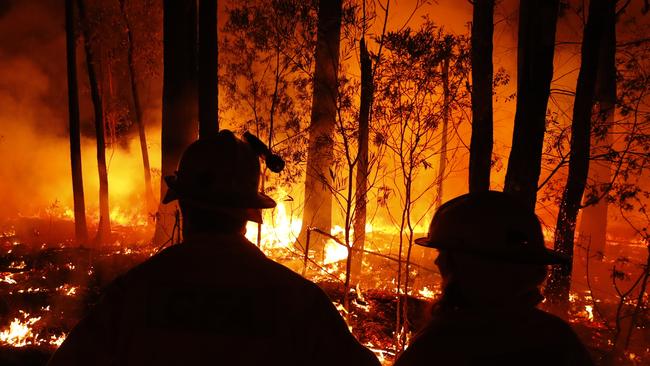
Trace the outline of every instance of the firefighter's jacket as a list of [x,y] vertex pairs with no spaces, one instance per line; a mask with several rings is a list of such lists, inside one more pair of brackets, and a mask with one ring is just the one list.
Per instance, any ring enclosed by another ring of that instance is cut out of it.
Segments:
[[194,237],[161,252],[116,280],[108,289],[103,298],[73,330],[49,362],[49,366],[100,365],[257,365],[380,365],[375,356],[356,340],[327,296],[320,288],[285,267],[270,260],[241,234],[225,236]]
[[407,349],[396,361],[395,366],[437,365],[444,366],[487,366],[491,365],[508,366],[512,365],[577,366],[592,366],[593,364],[587,351],[569,325],[559,318],[532,307],[523,308],[509,307],[497,309],[455,310],[440,312],[434,312],[432,320],[415,338]]

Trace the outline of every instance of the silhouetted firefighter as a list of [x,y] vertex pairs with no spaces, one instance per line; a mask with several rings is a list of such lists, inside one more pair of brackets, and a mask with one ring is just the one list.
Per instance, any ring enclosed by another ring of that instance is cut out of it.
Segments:
[[244,237],[246,221],[261,222],[261,209],[275,207],[275,201],[258,190],[260,168],[259,155],[265,155],[268,169],[279,172],[285,163],[255,137],[247,134],[244,142],[226,130],[203,137],[189,146],[181,158],[176,174],[165,179],[170,189],[163,202],[179,201],[183,219],[184,242],[170,247],[133,269],[110,285],[103,298],[75,328],[50,361],[49,365],[197,365],[208,364],[233,365],[380,365],[373,354],[357,342],[325,293],[312,283],[269,259]]
[[438,249],[439,253],[436,263],[442,276],[442,296],[432,309],[430,322],[415,338],[409,347],[397,360],[395,366],[427,365],[593,365],[589,355],[569,325],[560,319],[535,308],[543,299],[538,288],[547,275],[547,264],[565,262],[565,257],[545,247],[540,223],[533,211],[508,194],[494,191],[483,191],[460,196],[442,205],[435,214],[430,227],[428,237],[415,240],[417,244]]

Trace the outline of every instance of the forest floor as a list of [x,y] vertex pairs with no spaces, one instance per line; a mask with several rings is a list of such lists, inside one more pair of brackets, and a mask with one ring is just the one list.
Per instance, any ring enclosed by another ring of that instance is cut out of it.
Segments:
[[[43,231],[17,230],[13,227],[0,234],[0,365],[43,365],[67,333],[98,299],[102,289],[116,277],[154,254],[156,249],[135,241],[130,245],[118,237],[115,245],[94,249],[72,248],[65,236],[45,235]],[[353,290],[350,313],[346,314],[342,311],[343,286],[341,281],[343,261],[319,268],[312,265],[308,271],[308,276],[324,289],[347,318],[350,327],[359,340],[373,350],[388,366],[394,358],[394,333],[397,301],[391,280],[396,264],[388,258],[368,255],[363,263],[365,267],[383,269],[367,271],[373,274],[362,281],[362,287]],[[569,321],[600,365],[608,354],[613,334],[610,326],[600,320],[590,307],[593,300],[585,296],[576,296],[572,301]],[[418,275],[414,275],[415,288],[421,289],[409,294],[409,321],[414,332],[425,323],[427,307],[438,291],[435,287],[426,288],[423,284],[437,282],[436,274],[422,266]],[[629,348],[614,364],[621,365],[650,365],[650,335],[647,330],[650,326],[647,311],[639,326],[646,330],[637,331]],[[277,260],[300,273],[302,261],[295,253],[285,251],[273,257]],[[599,302],[599,311],[610,312],[615,310],[616,303]]]

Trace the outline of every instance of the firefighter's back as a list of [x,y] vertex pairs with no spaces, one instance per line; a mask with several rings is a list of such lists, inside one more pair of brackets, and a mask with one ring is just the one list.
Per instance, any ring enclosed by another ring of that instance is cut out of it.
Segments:
[[[88,349],[88,361],[120,365],[184,365],[189,364],[242,365],[306,365],[333,364],[376,365],[376,359],[352,337],[343,321],[327,297],[318,287],[284,267],[268,259],[241,235],[199,238],[167,249],[115,281],[90,318],[84,321],[93,331],[84,331],[83,323],[78,330],[78,338],[73,333],[63,346]],[[64,357],[66,352],[62,348],[58,357]]]

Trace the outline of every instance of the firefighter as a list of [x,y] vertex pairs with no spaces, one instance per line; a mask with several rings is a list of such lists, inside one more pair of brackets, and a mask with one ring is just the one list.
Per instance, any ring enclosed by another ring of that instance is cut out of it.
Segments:
[[442,278],[442,293],[440,299],[432,306],[429,323],[421,330],[396,362],[395,366],[436,365],[593,365],[589,354],[569,325],[562,320],[535,307],[543,300],[539,287],[547,275],[547,265],[565,262],[566,257],[545,247],[540,222],[535,214],[506,193],[493,191],[462,195],[442,205],[433,217],[427,237],[416,239],[417,244],[437,249],[439,253],[436,262]]
[[189,145],[182,157],[176,175],[165,179],[169,189],[163,203],[178,200],[183,220],[183,242],[166,249],[112,282],[103,298],[73,330],[51,359],[49,365],[359,365],[379,366],[377,358],[356,340],[327,296],[320,288],[285,267],[270,260],[244,236],[247,221],[261,222],[261,209],[275,207],[275,201],[258,190],[260,167],[258,153],[266,154],[268,167],[275,170],[282,169],[283,161],[270,153],[257,138],[247,135],[247,141],[239,139],[231,131],[223,130]]

